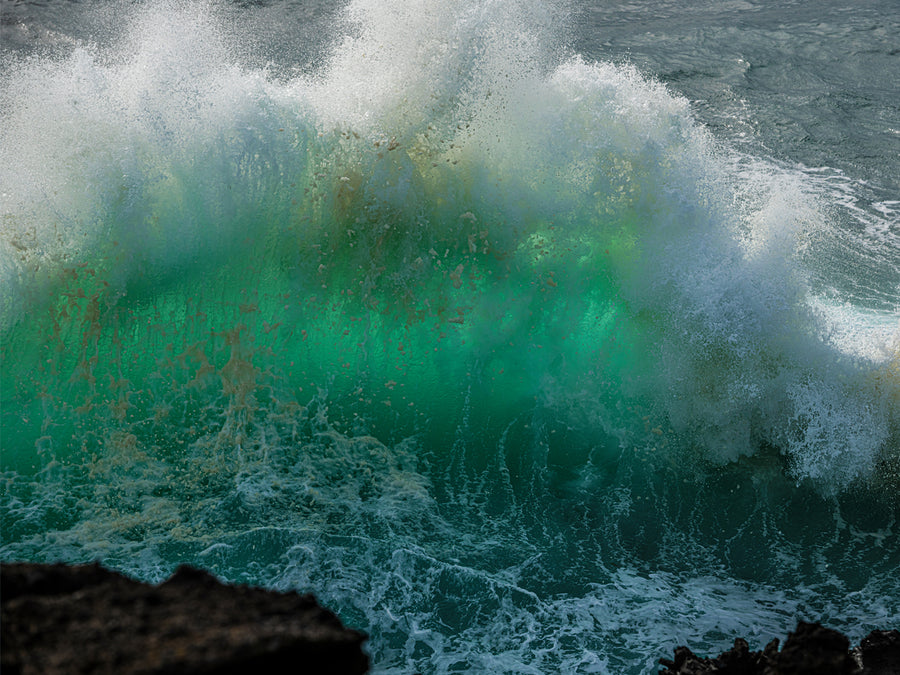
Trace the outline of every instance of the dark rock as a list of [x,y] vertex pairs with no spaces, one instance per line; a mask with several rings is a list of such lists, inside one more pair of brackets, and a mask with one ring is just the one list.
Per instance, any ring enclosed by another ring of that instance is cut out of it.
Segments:
[[861,641],[860,645],[856,652],[863,668],[863,675],[900,675],[900,631],[896,630],[888,631],[874,631]]
[[366,673],[369,657],[361,650],[366,635],[343,627],[336,615],[320,606],[312,595],[273,592],[257,588],[224,585],[206,572],[186,567],[179,568],[171,578],[158,586],[143,584],[95,565],[83,566],[20,564],[0,565],[0,667],[5,675],[46,675],[83,673],[235,675],[239,673],[332,673],[336,675]]
[[789,634],[783,649],[772,658],[764,672],[768,675],[855,675],[860,671],[850,652],[849,639],[841,633],[814,623],[799,622],[796,630]]
[[773,640],[760,652],[751,652],[745,640],[738,638],[731,649],[712,659],[697,656],[686,647],[676,647],[674,660],[660,659],[661,675],[705,675],[710,674],[733,675],[900,675],[900,634],[897,630],[873,632],[861,642],[860,647],[850,652],[848,638],[839,632],[814,623],[800,622],[794,632],[790,633],[781,651],[777,639]]
[[696,656],[690,649],[684,646],[680,646],[675,649],[674,656],[674,660],[660,659],[659,662],[663,668],[660,675],[692,675],[711,672],[714,667],[709,659]]
[[[747,642],[738,637],[734,642],[734,646],[714,659],[710,659],[697,656],[686,647],[678,647],[675,651],[675,661],[669,661],[661,658],[660,663],[665,669],[660,672],[669,675],[700,675],[708,673],[726,673],[730,675],[755,675],[762,672],[762,665],[766,652],[751,652]],[[777,639],[773,642],[777,648]],[[773,646],[771,642],[767,650]]]

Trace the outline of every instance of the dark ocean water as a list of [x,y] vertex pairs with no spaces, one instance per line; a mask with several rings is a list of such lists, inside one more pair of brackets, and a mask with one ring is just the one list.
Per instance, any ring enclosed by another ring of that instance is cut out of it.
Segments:
[[0,405],[0,559],[100,561],[145,580],[161,581],[181,562],[202,566],[226,580],[314,592],[352,625],[367,631],[375,672],[648,673],[679,643],[701,652],[725,649],[740,634],[756,649],[805,618],[844,630],[856,641],[872,629],[900,627],[900,96],[900,11],[894,2],[661,2],[547,4],[530,0],[315,3],[60,2],[2,4],[0,88]]

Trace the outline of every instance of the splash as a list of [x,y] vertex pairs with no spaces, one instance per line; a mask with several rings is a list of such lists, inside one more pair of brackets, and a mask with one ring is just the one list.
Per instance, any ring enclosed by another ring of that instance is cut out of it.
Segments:
[[[79,45],[63,58],[23,58],[5,76],[2,98],[2,255],[4,556],[98,558],[153,579],[176,561],[192,560],[233,578],[286,587],[315,585],[372,633],[385,664],[422,664],[447,673],[459,663],[519,670],[636,664],[637,640],[625,655],[583,638],[606,599],[615,595],[636,612],[687,596],[692,619],[665,616],[707,640],[715,628],[695,622],[714,600],[682,576],[687,568],[714,577],[722,559],[731,572],[722,595],[746,597],[748,578],[788,604],[818,601],[778,595],[792,574],[822,576],[786,562],[802,537],[790,525],[801,510],[825,538],[842,508],[860,523],[867,503],[889,539],[897,537],[878,495],[896,488],[899,395],[896,306],[830,311],[809,286],[817,271],[805,245],[829,220],[817,186],[770,163],[742,161],[693,120],[688,103],[630,68],[563,56],[542,26],[561,11],[539,3],[351,3],[346,10],[351,27],[319,73],[280,78],[239,65],[211,10],[167,5],[142,8],[115,49]],[[706,551],[680,569],[646,575],[644,564],[693,544]],[[723,530],[785,566],[771,569],[715,538]],[[842,583],[857,584],[862,572],[843,559]],[[555,636],[542,624],[562,614],[571,623]],[[888,582],[878,576],[859,597],[875,597]],[[481,590],[469,613],[462,588]],[[799,504],[818,503],[824,516],[814,519]],[[868,609],[873,624],[895,610]],[[835,329],[858,321],[879,331]],[[890,546],[873,565],[890,568]],[[766,528],[784,535],[762,545]]]
[[[564,411],[589,397],[600,400],[592,416],[608,417],[609,398],[632,398],[654,409],[654,428],[670,427],[685,444],[727,461],[769,442],[790,456],[796,474],[839,486],[870,471],[891,438],[893,382],[880,368],[835,345],[809,297],[795,253],[799,240],[822,218],[799,188],[766,185],[751,208],[732,206],[739,191],[712,141],[692,120],[687,103],[627,68],[570,59],[553,68],[542,59],[539,13],[490,4],[429,10],[355,3],[347,10],[359,33],[343,41],[320,77],[277,83],[233,65],[209,15],[179,8],[146,10],[116,55],[79,47],[64,62],[28,61],[5,92],[6,175],[4,292],[5,359],[22,377],[8,377],[7,397],[63,408],[134,423],[202,381],[239,409],[253,403],[262,378],[291,393],[326,388],[337,398],[361,397],[356,416],[385,418],[377,405],[414,408],[388,417],[455,421],[466,391],[504,425],[538,400]],[[182,392],[158,392],[153,381],[179,381]],[[605,425],[616,434],[635,421],[615,418]]]

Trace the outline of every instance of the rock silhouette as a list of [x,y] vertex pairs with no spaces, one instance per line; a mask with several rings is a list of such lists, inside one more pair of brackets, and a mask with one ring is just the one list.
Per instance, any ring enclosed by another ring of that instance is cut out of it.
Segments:
[[861,645],[851,651],[848,638],[839,632],[814,623],[799,622],[796,630],[788,635],[783,647],[779,651],[779,639],[774,639],[761,651],[751,651],[747,642],[741,638],[736,639],[733,647],[714,658],[699,657],[684,646],[675,648],[674,660],[661,659],[660,675],[900,675],[900,630],[874,631],[861,641]]
[[369,659],[362,649],[365,634],[344,627],[336,615],[319,605],[313,596],[222,584],[207,572],[181,566],[166,582],[156,586],[141,583],[96,565],[76,566],[14,563],[0,566],[0,638],[3,647],[0,662],[4,675],[45,675],[86,673],[216,675],[258,672],[272,674],[307,672],[352,675],[367,672]]

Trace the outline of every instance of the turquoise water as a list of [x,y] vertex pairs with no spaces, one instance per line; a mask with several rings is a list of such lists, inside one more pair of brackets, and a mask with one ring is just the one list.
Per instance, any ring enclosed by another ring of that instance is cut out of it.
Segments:
[[[898,624],[900,406],[897,164],[890,145],[855,174],[857,143],[829,165],[810,164],[830,135],[803,145],[784,124],[771,133],[748,133],[736,96],[706,107],[586,40],[584,10],[525,2],[410,3],[357,1],[340,10],[313,7],[306,22],[289,13],[307,39],[277,55],[262,50],[261,24],[287,29],[263,8],[151,3],[94,15],[103,33],[15,46],[3,74],[2,109],[2,542],[3,560],[96,560],[146,580],[161,581],[181,562],[203,566],[226,580],[314,592],[352,625],[368,631],[375,672],[648,672],[679,643],[710,652],[746,635],[755,648],[809,618],[859,636]],[[711,86],[691,69],[686,90]],[[248,35],[235,30],[235,17],[249,16]]]

